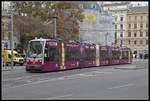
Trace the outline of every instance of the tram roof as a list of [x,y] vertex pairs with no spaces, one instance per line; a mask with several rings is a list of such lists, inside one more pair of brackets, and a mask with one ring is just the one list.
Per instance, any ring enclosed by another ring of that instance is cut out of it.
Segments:
[[51,39],[40,38],[36,38],[29,41],[46,41],[55,40],[56,41],[58,39],[53,39],[49,38]]

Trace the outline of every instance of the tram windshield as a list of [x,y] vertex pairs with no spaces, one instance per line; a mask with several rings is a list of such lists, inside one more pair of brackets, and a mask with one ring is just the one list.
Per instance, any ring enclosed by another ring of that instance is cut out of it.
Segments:
[[44,41],[31,41],[28,46],[27,57],[34,58],[42,58],[44,54],[43,53]]

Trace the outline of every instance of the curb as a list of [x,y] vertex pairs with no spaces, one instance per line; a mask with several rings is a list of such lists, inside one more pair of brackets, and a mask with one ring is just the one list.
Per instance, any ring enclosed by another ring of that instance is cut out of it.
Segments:
[[16,70],[25,69],[25,67],[13,67],[13,69],[10,68],[12,67],[4,67],[3,66],[2,71],[7,71]]
[[119,69],[128,70],[132,70],[141,69],[145,69],[146,67],[139,68],[133,67],[135,68],[120,68],[116,67],[113,69]]

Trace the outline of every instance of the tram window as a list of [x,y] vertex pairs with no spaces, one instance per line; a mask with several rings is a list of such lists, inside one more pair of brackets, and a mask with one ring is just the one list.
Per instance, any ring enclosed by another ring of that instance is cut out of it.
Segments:
[[85,51],[85,59],[88,60],[93,60],[95,58],[96,54],[94,51],[95,50],[87,49]]
[[119,59],[120,53],[117,51],[112,51],[112,59]]
[[65,50],[65,56],[66,60],[79,60],[80,50],[78,48],[70,47],[66,47]]
[[79,58],[80,52],[78,48],[73,48],[73,56],[74,60],[79,60]]
[[96,50],[91,50],[91,57],[90,57],[93,61],[96,57]]
[[48,48],[48,49],[50,53],[49,55],[50,57],[50,61],[58,61],[59,59],[59,55],[58,48],[56,47],[52,47]]
[[85,55],[84,53],[85,60],[88,60],[89,58],[89,49],[85,49]]
[[45,53],[44,58],[46,61],[59,61],[59,51],[57,47],[46,47],[45,49]]
[[106,51],[101,51],[100,54],[100,59],[103,60],[108,59],[108,52]]
[[132,51],[130,51],[130,57],[132,60],[133,56]]
[[65,50],[65,56],[66,60],[70,60],[71,56],[71,54],[70,50],[71,52],[70,47],[66,47]]
[[122,59],[128,59],[128,51],[123,51],[122,54]]

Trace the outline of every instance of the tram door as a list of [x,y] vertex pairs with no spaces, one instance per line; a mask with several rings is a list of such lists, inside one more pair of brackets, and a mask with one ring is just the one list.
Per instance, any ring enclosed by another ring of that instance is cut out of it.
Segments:
[[99,57],[100,53],[98,52],[100,52],[99,49],[99,45],[96,45],[96,66],[99,66],[100,64]]

